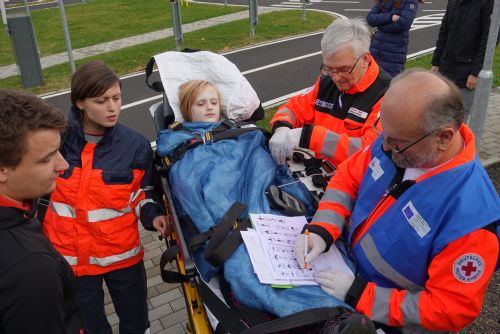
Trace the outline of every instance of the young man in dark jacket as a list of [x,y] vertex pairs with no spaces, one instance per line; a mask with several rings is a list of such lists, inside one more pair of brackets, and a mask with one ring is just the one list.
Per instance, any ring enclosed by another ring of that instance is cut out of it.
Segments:
[[53,247],[42,232],[41,225],[35,215],[37,208],[36,199],[55,190],[55,177],[69,167],[59,152],[60,134],[67,126],[67,119],[63,113],[36,97],[20,91],[0,89],[0,334],[36,333],[43,334],[80,333],[80,317],[75,292],[74,276],[68,263]]
[[450,79],[459,87],[464,98],[464,102],[466,114],[466,119],[470,116],[472,100],[477,83],[477,77],[483,66],[484,59],[490,24],[490,18],[493,7],[493,0],[449,0],[445,14],[440,29],[432,62],[432,70],[436,72],[438,71]]

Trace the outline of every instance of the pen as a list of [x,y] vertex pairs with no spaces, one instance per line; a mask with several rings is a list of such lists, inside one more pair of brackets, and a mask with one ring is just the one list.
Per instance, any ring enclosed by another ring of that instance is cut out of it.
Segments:
[[310,233],[307,228],[304,232],[305,238],[306,239],[304,245],[304,269],[309,269],[308,266],[308,265],[305,260],[306,257],[308,252],[308,247],[310,235]]

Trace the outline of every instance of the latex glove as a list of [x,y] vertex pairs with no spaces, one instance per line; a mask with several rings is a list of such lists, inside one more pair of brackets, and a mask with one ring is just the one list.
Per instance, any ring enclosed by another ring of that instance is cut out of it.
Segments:
[[340,271],[329,270],[325,271],[316,272],[314,275],[315,280],[325,292],[339,299],[340,300],[344,301],[348,291],[352,285],[354,280],[354,276]]
[[173,227],[169,222],[166,216],[165,215],[161,215],[154,218],[153,223],[154,228],[160,233],[162,237],[165,237],[173,232]]
[[285,143],[287,139],[287,135],[291,128],[285,127],[280,127],[275,130],[269,142],[269,148],[272,156],[276,163],[280,165],[284,164],[286,160],[286,154],[284,149]]
[[292,129],[285,127],[281,127],[276,129],[274,134],[269,142],[269,146],[272,156],[276,163],[280,165],[285,164],[287,158],[291,158],[293,154],[293,149],[299,146],[300,139],[302,131],[302,128]]
[[[298,235],[296,240],[294,252],[297,260],[301,268],[305,269],[305,263],[309,264],[320,254],[326,249],[326,243],[320,235],[313,233],[309,233],[309,238],[304,234]],[[304,251],[306,239],[309,239],[308,245],[307,250],[308,248],[307,256],[305,256]]]

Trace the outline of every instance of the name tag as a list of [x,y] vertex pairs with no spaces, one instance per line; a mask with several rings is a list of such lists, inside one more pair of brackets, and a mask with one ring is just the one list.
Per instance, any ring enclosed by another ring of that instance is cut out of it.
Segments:
[[376,181],[385,173],[380,165],[380,162],[378,158],[376,157],[375,157],[370,161],[369,166],[370,170],[371,168],[372,174],[371,172],[371,177]]
[[368,117],[368,113],[364,111],[357,109],[353,107],[351,107],[348,111],[348,113],[352,114],[360,118],[365,119]]
[[421,238],[427,235],[431,229],[427,222],[423,218],[419,213],[414,206],[410,200],[402,209],[404,215],[409,223]]

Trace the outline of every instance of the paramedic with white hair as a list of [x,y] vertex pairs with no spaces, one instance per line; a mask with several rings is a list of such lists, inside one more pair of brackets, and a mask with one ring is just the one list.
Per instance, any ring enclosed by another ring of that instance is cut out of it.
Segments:
[[321,74],[314,85],[301,95],[293,97],[277,111],[270,122],[273,132],[269,145],[272,156],[278,164],[282,164],[292,156],[292,150],[296,147],[308,148],[315,152],[317,157],[326,158],[336,166],[362,147],[372,142],[377,137],[372,128],[378,117],[381,100],[392,78],[378,66],[369,52],[370,42],[370,31],[364,19],[358,18],[353,19],[339,18],[329,25],[325,31],[321,43],[323,63],[321,67]]

